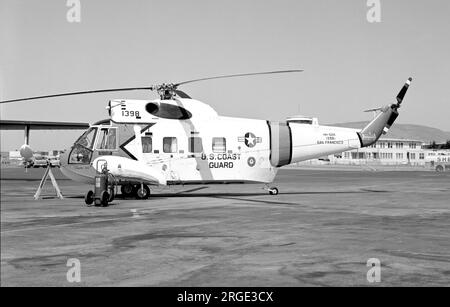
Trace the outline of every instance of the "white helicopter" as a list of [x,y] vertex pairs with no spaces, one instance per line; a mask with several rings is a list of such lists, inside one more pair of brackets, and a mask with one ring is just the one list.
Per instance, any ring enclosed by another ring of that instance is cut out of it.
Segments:
[[[382,134],[387,132],[398,116],[398,111],[412,79],[408,79],[396,98],[396,102],[370,111],[379,111],[378,115],[362,130],[318,125],[316,120],[291,117],[285,122],[280,122],[220,116],[211,106],[192,98],[177,88],[189,83],[214,79],[260,75],[301,72],[303,70],[289,70],[220,76],[146,87],[109,89],[59,94],[1,101],[5,103],[82,94],[121,91],[146,90],[157,91],[160,99],[146,100],[114,99],[108,102],[109,119],[100,121],[90,126],[85,123],[68,123],[24,121],[0,121],[1,129],[25,129],[25,142],[20,151],[25,160],[30,159],[33,153],[28,143],[30,129],[73,129],[88,128],[60,158],[62,173],[73,180],[93,184],[96,176],[104,170],[113,177],[114,186],[121,186],[121,193],[128,197],[132,196],[142,199],[148,198],[150,194],[149,186],[159,186],[193,184],[247,183],[263,183],[270,194],[275,196],[280,191],[275,187],[270,187],[280,167],[293,163],[368,146],[376,142]],[[111,202],[112,187],[103,197]],[[91,201],[92,191],[86,197]]]

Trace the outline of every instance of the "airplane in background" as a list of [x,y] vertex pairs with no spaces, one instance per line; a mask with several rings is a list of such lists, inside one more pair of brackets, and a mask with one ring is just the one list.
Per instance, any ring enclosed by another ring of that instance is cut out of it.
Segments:
[[145,199],[150,195],[150,186],[161,186],[187,184],[262,183],[271,195],[279,194],[278,187],[268,187],[274,180],[279,168],[289,164],[369,146],[373,144],[387,132],[398,116],[398,111],[412,79],[408,79],[396,97],[396,101],[380,108],[370,110],[379,113],[363,130],[319,125],[317,121],[293,117],[284,122],[220,116],[211,106],[193,98],[177,88],[189,83],[216,79],[260,75],[301,72],[303,70],[290,70],[222,76],[192,80],[175,84],[171,83],[147,87],[108,89],[60,94],[1,101],[6,103],[93,93],[141,90],[157,91],[160,99],[148,100],[116,99],[109,101],[107,108],[110,117],[90,125],[86,123],[71,123],[0,120],[0,129],[23,129],[25,133],[25,143],[19,151],[25,160],[32,158],[33,152],[29,144],[29,131],[35,129],[87,129],[60,158],[62,173],[73,180],[94,185],[96,176],[105,169],[113,177],[106,197],[111,199],[115,186],[120,186],[123,196]]

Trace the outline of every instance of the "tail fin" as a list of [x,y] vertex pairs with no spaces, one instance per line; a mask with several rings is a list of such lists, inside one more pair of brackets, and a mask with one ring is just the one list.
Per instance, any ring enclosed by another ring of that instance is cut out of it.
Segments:
[[408,79],[398,94],[396,98],[398,103],[395,104],[387,105],[384,107],[378,109],[380,112],[371,122],[358,133],[359,138],[361,143],[361,147],[365,147],[369,146],[373,144],[380,138],[382,134],[386,134],[399,115],[398,111],[411,82],[413,78],[408,78]]

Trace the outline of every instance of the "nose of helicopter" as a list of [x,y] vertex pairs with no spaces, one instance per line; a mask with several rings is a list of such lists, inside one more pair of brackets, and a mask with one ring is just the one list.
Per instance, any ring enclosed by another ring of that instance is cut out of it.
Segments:
[[60,154],[60,169],[64,176],[74,181],[83,183],[92,184],[94,179],[95,172],[89,163],[85,164],[70,164],[69,162],[70,154],[73,148],[68,148],[64,152]]

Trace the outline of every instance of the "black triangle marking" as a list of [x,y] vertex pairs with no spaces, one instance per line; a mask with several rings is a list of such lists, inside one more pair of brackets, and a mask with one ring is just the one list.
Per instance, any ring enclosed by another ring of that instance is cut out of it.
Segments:
[[[122,144],[120,145],[120,149],[121,149],[132,159],[137,161],[138,159],[125,148],[127,144],[128,145],[131,141],[132,142],[136,137],[134,133],[132,137],[131,137]],[[146,130],[152,127],[156,123],[153,123],[146,126],[142,129],[141,130],[141,134]]]

